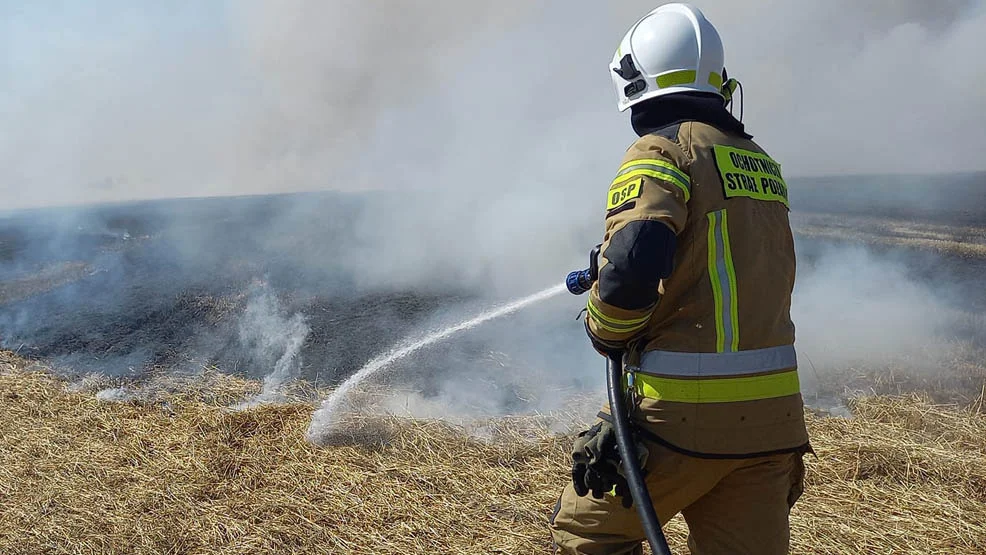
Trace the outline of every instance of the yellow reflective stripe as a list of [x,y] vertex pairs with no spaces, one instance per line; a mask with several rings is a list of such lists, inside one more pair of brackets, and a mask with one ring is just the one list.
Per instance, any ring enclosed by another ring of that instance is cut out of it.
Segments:
[[589,313],[597,322],[600,326],[609,331],[616,333],[626,333],[638,330],[644,326],[650,318],[649,314],[643,317],[635,319],[625,320],[609,317],[602,313],[592,302],[591,297],[587,305],[587,309]]
[[662,160],[652,159],[639,159],[627,162],[620,167],[616,177],[612,183],[611,188],[632,177],[641,176],[647,176],[663,180],[672,183],[682,191],[686,204],[690,198],[690,180],[687,175],[671,163]]
[[650,318],[649,314],[640,318],[625,320],[609,317],[602,313],[592,302],[591,297],[587,305],[587,309],[590,315],[597,323],[602,328],[613,333],[618,333],[622,334],[631,333],[644,327]]
[[619,177],[631,168],[635,166],[658,166],[669,171],[673,175],[677,177],[682,183],[688,185],[690,182],[690,177],[673,164],[663,160],[655,159],[639,159],[632,160],[622,165],[618,170],[617,177]]
[[721,73],[714,72],[710,72],[708,80],[708,84],[716,88],[717,89],[721,89],[723,81]]
[[729,313],[732,330],[731,345],[729,351],[734,352],[739,350],[738,298],[735,269],[732,257],[728,227],[727,215],[727,211],[723,209],[721,225],[722,240],[724,249],[723,253],[725,266],[729,280],[729,290],[731,294],[729,296]]
[[737,351],[739,347],[738,306],[736,279],[728,232],[726,209],[706,214],[709,221],[708,236],[708,270],[713,293],[717,344],[716,345],[717,352],[730,352]]
[[665,172],[648,169],[636,169],[618,177],[613,183],[612,187],[625,180],[632,177],[643,176],[651,177],[669,182],[678,187],[682,191],[686,204],[690,199],[690,192],[688,186],[680,182],[674,177],[669,175]]
[[695,83],[697,72],[694,70],[680,70],[661,75],[656,78],[656,83],[659,88],[666,88],[674,86]]
[[635,374],[635,383],[634,388],[637,394],[648,399],[690,403],[714,403],[748,401],[781,397],[798,394],[801,390],[797,369],[783,372],[760,376],[706,379],[683,379],[652,376],[639,373]]

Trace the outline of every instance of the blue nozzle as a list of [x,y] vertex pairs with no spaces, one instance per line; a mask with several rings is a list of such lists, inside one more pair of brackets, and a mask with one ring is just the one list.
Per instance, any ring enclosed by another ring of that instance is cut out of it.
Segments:
[[597,245],[590,253],[590,264],[588,269],[570,272],[565,281],[568,290],[573,294],[580,295],[590,290],[593,283],[598,279],[598,258],[600,251],[601,245]]
[[590,290],[592,286],[593,281],[590,270],[586,269],[587,270],[574,271],[568,274],[565,282],[569,292],[575,295],[580,295]]

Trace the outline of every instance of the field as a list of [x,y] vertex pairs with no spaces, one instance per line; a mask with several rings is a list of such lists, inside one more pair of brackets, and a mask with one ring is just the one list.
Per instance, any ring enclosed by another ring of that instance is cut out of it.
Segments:
[[[13,215],[0,225],[0,554],[427,553],[550,553],[546,521],[568,476],[567,453],[573,431],[599,407],[599,371],[577,369],[593,355],[574,332],[570,302],[560,302],[463,336],[440,349],[411,357],[381,384],[409,391],[390,397],[372,390],[359,400],[371,409],[351,416],[327,445],[313,445],[304,435],[319,400],[395,338],[447,322],[494,300],[469,287],[391,288],[360,282],[357,270],[302,264],[285,253],[300,251],[319,259],[339,259],[335,243],[320,239],[328,233],[344,234],[360,202],[332,199],[337,218],[292,213],[291,244],[272,243],[246,223],[271,220],[285,199],[240,199],[234,209],[208,200],[104,208],[82,215]],[[794,553],[985,553],[986,545],[986,306],[986,213],[979,176],[957,178],[958,192],[931,206],[894,195],[879,214],[869,213],[847,180],[809,189],[794,217],[801,271],[815,276],[845,252],[866,251],[845,265],[873,264],[876,277],[908,282],[899,291],[905,309],[882,322],[869,304],[854,313],[806,317],[806,336],[855,317],[874,318],[850,335],[887,343],[844,358],[826,357],[826,343],[809,343],[801,367],[815,457],[808,456],[807,487],[793,514]],[[288,368],[277,388],[277,402],[243,409],[236,405],[260,393],[273,368]],[[674,552],[686,553],[684,523],[677,518],[666,527]],[[853,306],[874,296],[861,284],[844,286]],[[903,318],[934,323],[878,332]],[[572,373],[570,381],[550,381],[560,367]],[[187,240],[204,234],[215,239],[204,247]]]
[[[550,549],[544,525],[567,473],[565,462],[569,438],[550,433],[536,418],[490,420],[482,437],[436,421],[372,418],[355,421],[337,445],[316,447],[303,438],[313,406],[301,401],[231,412],[228,405],[257,390],[258,383],[216,375],[177,394],[150,401],[116,403],[97,400],[91,390],[67,391],[66,383],[5,352],[0,371],[3,410],[0,414],[0,501],[0,553],[36,553],[547,553]],[[793,513],[795,553],[982,553],[986,546],[986,425],[981,398],[968,407],[936,405],[924,397],[864,397],[850,403],[853,419],[811,414],[809,424],[818,459],[809,457],[807,491]],[[682,553],[685,530],[678,519],[667,527],[671,544]]]

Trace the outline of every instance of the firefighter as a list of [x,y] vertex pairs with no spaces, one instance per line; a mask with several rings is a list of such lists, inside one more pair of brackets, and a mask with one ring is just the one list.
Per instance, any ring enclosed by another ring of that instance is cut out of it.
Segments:
[[[585,328],[595,349],[603,354],[621,352],[631,373],[626,385],[632,401],[631,417],[643,452],[645,480],[662,524],[680,512],[689,526],[689,546],[693,554],[783,554],[789,550],[789,512],[801,494],[804,475],[803,455],[810,450],[800,391],[790,307],[795,275],[795,253],[789,221],[788,189],[778,162],[759,146],[726,106],[736,82],[726,78],[722,40],[713,25],[692,5],[675,3],[660,6],[635,23],[624,37],[609,67],[621,112],[630,109],[632,126],[639,138],[629,148],[605,195],[605,231],[597,280],[590,289]],[[572,482],[565,487],[549,523],[558,553],[594,555],[640,553],[644,534],[628,495],[607,406],[592,427],[579,435],[573,448]]]

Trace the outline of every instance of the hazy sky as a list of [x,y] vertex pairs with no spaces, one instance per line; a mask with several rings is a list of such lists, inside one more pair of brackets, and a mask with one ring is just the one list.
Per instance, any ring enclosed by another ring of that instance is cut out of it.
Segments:
[[[151,197],[218,195],[314,189],[439,189],[467,195],[505,189],[595,193],[608,181],[632,135],[625,115],[617,112],[606,65],[626,28],[659,2],[521,1],[331,1],[309,0],[202,2],[26,2],[0,0],[0,185],[5,208]],[[871,172],[932,172],[986,169],[986,11],[983,0],[754,0],[743,2],[712,0],[697,3],[722,32],[729,71],[745,84],[745,120],[752,134],[783,164],[787,175]]]

